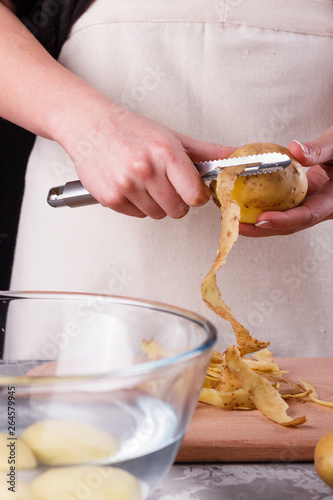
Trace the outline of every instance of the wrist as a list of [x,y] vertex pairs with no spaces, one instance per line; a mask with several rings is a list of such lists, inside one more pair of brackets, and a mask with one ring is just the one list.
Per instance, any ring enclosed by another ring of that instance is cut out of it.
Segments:
[[120,108],[106,96],[73,74],[71,83],[67,88],[62,88],[62,95],[57,100],[60,104],[49,110],[47,125],[47,133],[50,139],[55,140],[64,148],[74,161],[78,161],[89,149],[99,141],[98,137],[102,130],[113,129],[112,116],[119,112]]

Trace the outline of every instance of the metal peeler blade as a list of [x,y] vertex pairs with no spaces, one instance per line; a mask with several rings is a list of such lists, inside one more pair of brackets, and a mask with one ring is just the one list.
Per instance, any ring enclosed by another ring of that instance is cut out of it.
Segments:
[[287,167],[291,164],[291,159],[287,154],[277,153],[264,153],[262,154],[217,160],[194,163],[201,176],[205,180],[215,180],[223,168],[229,167],[246,165],[245,169],[239,176],[257,175],[258,174],[268,173],[283,169]]

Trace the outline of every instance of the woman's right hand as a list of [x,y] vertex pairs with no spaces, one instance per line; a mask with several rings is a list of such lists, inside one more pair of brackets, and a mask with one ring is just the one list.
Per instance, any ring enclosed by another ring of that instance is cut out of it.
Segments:
[[[79,120],[83,125],[84,131],[79,133],[76,125],[74,134],[66,133],[61,141],[74,162],[79,178],[88,191],[104,206],[121,213],[132,216],[141,217],[148,216],[155,219],[161,219],[168,215],[174,218],[181,218],[186,214],[191,206],[196,207],[204,205],[210,199],[210,190],[201,178],[193,164],[194,161],[223,158],[231,153],[234,149],[195,140],[173,131],[150,119],[120,108],[110,101],[107,106],[103,106],[99,122],[87,129],[84,121]],[[85,138],[86,148],[84,146],[83,136]]]

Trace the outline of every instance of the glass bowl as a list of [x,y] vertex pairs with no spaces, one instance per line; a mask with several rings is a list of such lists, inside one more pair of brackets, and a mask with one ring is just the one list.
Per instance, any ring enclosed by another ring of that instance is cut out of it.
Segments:
[[116,296],[44,292],[0,292],[0,317],[2,341],[0,368],[0,499],[15,498],[22,500],[145,500],[163,479],[173,462],[194,411],[216,337],[215,327],[207,320],[191,312],[163,304]]

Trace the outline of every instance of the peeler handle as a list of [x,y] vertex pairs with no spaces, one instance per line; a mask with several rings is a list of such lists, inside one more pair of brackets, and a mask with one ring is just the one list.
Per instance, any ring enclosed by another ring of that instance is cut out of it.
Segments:
[[73,208],[78,207],[95,204],[99,203],[83,186],[79,180],[75,181],[68,182],[64,185],[51,188],[49,192],[47,197],[47,201],[50,206],[55,208],[59,207],[66,206]]
[[47,197],[47,201],[50,206],[54,208],[62,207],[66,206],[72,208],[73,208],[91,205],[100,203],[83,187],[83,186],[79,180],[67,182],[65,185],[63,185],[51,188],[48,193]]

